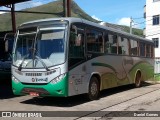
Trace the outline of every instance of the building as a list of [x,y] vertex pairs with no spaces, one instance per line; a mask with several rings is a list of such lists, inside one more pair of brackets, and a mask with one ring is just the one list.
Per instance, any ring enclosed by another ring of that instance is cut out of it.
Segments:
[[144,30],[144,34],[146,38],[154,41],[155,45],[155,73],[160,75],[160,0],[146,0],[146,5],[144,7],[144,17],[146,20],[146,28]]

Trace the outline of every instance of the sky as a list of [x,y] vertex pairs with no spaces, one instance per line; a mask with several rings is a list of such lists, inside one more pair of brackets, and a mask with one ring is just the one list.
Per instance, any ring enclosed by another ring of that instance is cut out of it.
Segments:
[[[144,6],[146,2],[146,0],[74,0],[85,12],[94,18],[98,20],[115,24],[125,25],[129,26],[130,24],[130,19],[132,16],[132,22],[133,20],[132,26],[134,27],[143,29],[145,25],[145,21],[143,18],[144,10]],[[32,7],[37,6],[48,3],[49,2],[56,1],[54,0],[32,0],[32,1],[21,3],[16,5],[16,10],[19,10]],[[7,8],[5,7],[0,7],[0,10],[4,10]]]

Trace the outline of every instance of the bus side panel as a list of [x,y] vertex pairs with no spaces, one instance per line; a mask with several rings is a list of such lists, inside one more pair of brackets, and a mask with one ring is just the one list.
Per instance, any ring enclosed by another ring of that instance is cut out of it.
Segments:
[[71,70],[69,72],[69,78],[68,82],[69,80],[68,85],[69,83],[68,91],[68,95],[71,96],[80,94],[87,93],[88,89],[89,79],[90,79],[90,75],[87,71],[88,67],[87,69],[87,64],[89,63],[85,62],[82,64],[78,65]]
[[[98,74],[100,77],[101,84],[100,85],[100,90],[102,90],[108,88],[116,87],[117,85],[117,77],[121,79],[122,79],[122,67],[121,60],[118,62],[116,61],[118,57],[114,56],[110,56],[106,55],[105,56],[101,56],[93,58],[82,64],[77,66],[71,70],[70,69],[69,76],[69,96],[86,93],[88,92],[88,88],[90,80],[90,79],[94,74]],[[127,82],[128,84],[128,81]]]
[[122,77],[122,70],[121,59],[119,59],[118,63],[117,61],[117,56],[103,55],[105,56],[101,56],[94,58],[91,62],[91,72],[96,72],[100,75],[101,79],[100,91],[101,90],[109,88],[116,87],[118,85],[117,82],[118,78],[122,79],[123,75]]
[[128,72],[131,79],[132,79],[132,83],[136,82],[135,81],[136,73],[138,70],[141,72],[142,78],[141,80],[143,81],[152,80],[154,79],[154,63],[153,59],[147,58],[143,58],[133,57],[134,63],[133,67],[128,71],[130,72]]
[[70,69],[69,76],[69,96],[81,94],[89,92],[88,91],[88,87],[90,79],[93,76],[91,75],[98,74],[100,77],[100,82],[101,82],[100,86],[100,90],[111,88],[124,85],[135,83],[134,82],[136,74],[137,71],[140,70],[142,74],[142,79],[145,81],[153,78],[153,71],[154,73],[153,66],[153,60],[149,58],[143,58],[117,55],[105,55],[103,56],[96,57],[82,64],[77,66],[71,70]]
[[149,80],[154,78],[154,63],[153,59],[149,58],[132,57],[128,56],[114,55],[105,55],[107,56],[102,56],[95,58],[91,61],[92,63],[92,70],[98,72],[101,76],[101,90],[114,87],[130,84],[134,83],[135,81],[136,73],[139,69],[141,71],[142,75],[142,80],[144,81]]

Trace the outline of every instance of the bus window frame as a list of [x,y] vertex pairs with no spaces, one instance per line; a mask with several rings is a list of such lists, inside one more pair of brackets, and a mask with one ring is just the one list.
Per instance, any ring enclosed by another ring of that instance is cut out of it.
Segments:
[[[121,53],[120,55],[119,50],[119,48],[118,51],[118,55],[126,56],[130,56],[130,54],[129,47],[130,49],[129,41],[127,37],[121,34],[117,34],[119,35],[117,36],[121,38],[121,43],[123,38],[123,40],[126,40],[128,49],[127,50],[128,54],[125,54]],[[120,47],[119,44],[120,44],[118,39],[118,48]]]
[[[93,53],[104,54],[104,31],[103,33],[104,30],[96,28],[97,27],[89,26],[89,25],[85,27],[85,38],[86,48],[86,52],[89,53]],[[96,31],[96,32],[101,33],[102,37],[101,35],[102,39],[101,45],[102,43],[101,47],[102,45],[102,47],[100,51],[99,52],[97,51],[88,51],[87,42],[87,30],[91,30]]]
[[109,42],[109,35],[112,35],[116,37],[116,53],[113,53],[112,50],[109,54],[109,52],[105,52],[105,54],[107,54],[118,55],[118,41],[117,37],[118,39],[117,33],[116,33],[112,31],[106,31],[105,34],[105,38],[104,42],[105,40],[104,47],[105,51],[106,49],[106,41],[107,43],[106,37],[106,35]]
[[[129,49],[130,53],[130,56],[133,57],[139,57],[138,50],[138,48],[139,44],[138,46],[139,42],[137,41],[140,41],[131,37],[129,39],[130,47],[130,51]],[[131,50],[131,41],[136,41],[137,45],[137,51],[135,55],[132,55]]]

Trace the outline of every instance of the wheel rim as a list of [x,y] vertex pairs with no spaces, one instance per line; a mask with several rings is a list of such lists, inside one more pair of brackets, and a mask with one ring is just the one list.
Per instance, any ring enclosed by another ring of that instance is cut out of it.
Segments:
[[91,85],[91,93],[93,96],[97,94],[97,88],[98,90],[97,85],[94,81]]

